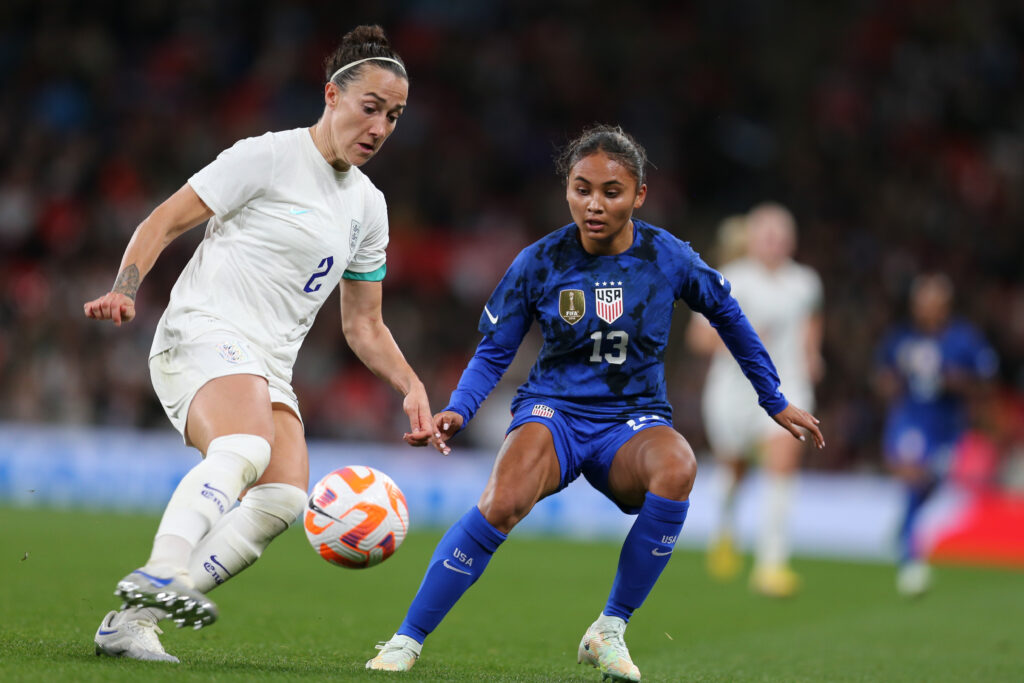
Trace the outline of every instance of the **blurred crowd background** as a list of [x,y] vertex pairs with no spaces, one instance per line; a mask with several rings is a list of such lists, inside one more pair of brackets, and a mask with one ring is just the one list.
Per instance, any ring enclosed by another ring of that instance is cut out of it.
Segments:
[[[136,223],[196,171],[241,137],[313,124],[323,108],[323,59],[353,25],[380,22],[412,72],[409,108],[382,153],[363,168],[388,199],[392,229],[384,317],[440,410],[479,339],[476,324],[486,297],[520,248],[570,220],[552,158],[559,147],[592,122],[620,123],[646,146],[651,160],[648,201],[638,215],[690,242],[713,263],[716,226],[764,199],[786,203],[799,221],[798,259],[816,268],[825,282],[826,371],[817,399],[829,446],[806,462],[811,469],[878,469],[882,406],[870,387],[875,348],[885,327],[904,315],[907,284],[922,269],[947,271],[957,285],[957,311],[979,325],[1001,357],[999,384],[976,412],[977,423],[1007,454],[1024,444],[1024,58],[1024,5],[1015,0],[863,0],[847,3],[770,0],[663,2],[400,0],[360,3],[144,0],[102,2],[6,0],[0,7],[0,421],[117,425],[170,429],[149,385],[146,356],[170,288],[203,232],[194,229],[168,248],[139,291],[138,319],[122,329],[85,320],[81,304],[109,290]],[[322,312],[301,353],[294,380],[309,436],[397,443],[407,423],[394,392],[367,372],[344,346],[335,295]],[[676,425],[700,451],[704,444],[698,404],[706,364],[685,348],[682,331],[690,313],[680,310],[668,367]],[[488,446],[500,437],[508,401],[495,396],[477,431],[465,434],[462,445]],[[507,395],[527,370],[536,341],[529,340],[499,391]]]

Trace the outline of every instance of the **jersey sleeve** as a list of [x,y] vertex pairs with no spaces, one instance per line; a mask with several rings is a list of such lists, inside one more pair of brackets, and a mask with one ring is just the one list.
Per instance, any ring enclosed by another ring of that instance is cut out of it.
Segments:
[[343,274],[343,278],[353,280],[382,281],[385,275],[386,269],[386,250],[389,240],[389,229],[386,204],[383,193],[369,185],[370,189],[364,214],[364,223],[360,228],[364,235],[359,242]]
[[485,336],[478,345],[473,357],[463,372],[456,389],[452,394],[448,405],[444,410],[458,413],[464,418],[463,428],[471,420],[482,403],[498,383],[511,363],[518,349],[500,346],[494,342],[492,338]]
[[517,350],[533,320],[533,304],[531,299],[530,274],[529,264],[532,259],[532,251],[524,250],[515,259],[493,292],[485,305],[479,321],[478,329],[486,337],[490,337],[497,345],[513,350]]
[[824,306],[824,288],[820,277],[816,271],[812,268],[804,266],[804,271],[806,275],[807,282],[808,310],[812,314],[821,312]]
[[992,347],[988,345],[981,332],[972,325],[965,325],[963,331],[963,346],[962,361],[968,371],[972,373],[980,379],[991,379],[997,374],[999,365],[998,356]]
[[679,282],[679,298],[683,299],[691,309],[704,315],[718,333],[758,395],[758,404],[772,417],[787,408],[788,402],[780,390],[780,382],[777,371],[766,349],[737,302],[731,295],[731,286],[723,275],[706,264],[688,245],[684,245]]
[[231,147],[221,152],[215,160],[193,175],[187,182],[207,206],[220,218],[239,209],[251,200],[264,194],[272,182],[275,162],[272,135],[268,133],[262,136],[240,140]]

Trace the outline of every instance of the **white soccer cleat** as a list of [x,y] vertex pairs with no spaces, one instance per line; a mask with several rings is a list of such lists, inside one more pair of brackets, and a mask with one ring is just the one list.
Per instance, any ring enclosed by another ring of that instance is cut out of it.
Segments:
[[627,622],[618,617],[602,615],[590,626],[580,642],[578,653],[578,663],[587,663],[601,670],[603,680],[638,682],[642,679],[639,669],[633,664],[623,637]]
[[103,619],[94,638],[96,654],[147,661],[162,661],[179,663],[179,659],[165,651],[158,637],[163,631],[150,619],[127,620],[123,612],[111,611]]
[[408,636],[396,634],[388,641],[379,643],[375,646],[380,652],[372,659],[366,662],[366,668],[375,670],[405,672],[411,669],[419,657],[422,649],[422,644]]
[[901,566],[897,575],[897,589],[900,594],[907,597],[916,597],[922,595],[928,591],[931,585],[931,569],[926,563],[918,561],[912,561]]
[[168,617],[180,628],[187,625],[197,629],[214,622],[218,616],[218,607],[202,593],[196,590],[184,572],[167,576],[160,576],[149,571],[144,567],[130,573],[117,584],[115,595],[122,598],[125,607],[149,607],[161,609],[168,613]]

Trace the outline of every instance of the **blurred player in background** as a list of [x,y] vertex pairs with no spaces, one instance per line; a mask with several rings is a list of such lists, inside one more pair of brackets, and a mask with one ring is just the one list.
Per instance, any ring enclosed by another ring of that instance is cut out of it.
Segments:
[[913,596],[924,592],[930,587],[930,570],[914,540],[915,525],[923,507],[948,469],[956,445],[967,426],[967,398],[997,373],[997,356],[976,328],[968,322],[951,317],[954,287],[947,275],[927,274],[917,277],[912,284],[910,294],[910,321],[897,326],[886,335],[879,349],[875,386],[889,406],[883,446],[888,467],[904,485],[906,496],[903,518],[899,528],[897,589],[903,594]]
[[[773,422],[753,406],[750,384],[704,317],[694,316],[687,336],[692,348],[712,356],[702,398],[706,433],[716,461],[719,522],[708,549],[708,569],[714,577],[727,581],[740,571],[740,558],[735,546],[734,515],[738,488],[751,458],[759,458],[764,470],[764,493],[750,586],[754,591],[773,597],[791,596],[799,589],[799,579],[789,566],[788,521],[795,479],[802,454],[802,444],[778,433]],[[780,204],[766,203],[753,208],[744,220],[746,255],[721,266],[721,271],[732,285],[732,292],[777,364],[782,390],[793,402],[813,411],[814,399],[813,385],[822,378],[822,284],[815,270],[791,260],[796,246],[796,227],[792,214]],[[736,255],[737,227],[723,226],[723,252]]]
[[404,395],[403,407],[410,420],[409,444],[425,445],[434,433],[426,392],[380,317],[388,228],[385,199],[358,167],[374,156],[393,131],[407,101],[409,82],[405,67],[378,26],[361,26],[346,35],[325,63],[324,111],[315,125],[241,140],[196,174],[138,226],[126,250],[112,291],[84,305],[86,316],[119,324],[134,319],[135,292],[163,249],[180,234],[208,219],[206,234],[172,290],[168,306],[159,322],[149,358],[153,385],[173,425],[205,458],[181,480],[167,505],[148,562],[119,581],[116,592],[128,606],[103,618],[95,638],[97,653],[141,659],[178,662],[159,643],[157,621],[166,618],[198,628],[217,619],[217,609],[205,594],[255,562],[267,545],[296,519],[304,507],[308,485],[308,454],[297,400],[290,384],[295,356],[321,305],[340,282],[344,338],[366,366]]
[[366,668],[407,672],[419,657],[423,642],[481,573],[510,531],[539,500],[568,486],[580,475],[636,520],[624,543],[610,596],[598,619],[586,630],[578,649],[578,661],[591,664],[615,680],[641,680],[623,639],[627,622],[644,601],[669,560],[686,516],[697,464],[689,444],[672,426],[665,386],[664,357],[674,306],[679,299],[711,319],[755,386],[761,406],[796,439],[807,429],[820,447],[823,443],[816,419],[782,396],[771,360],[734,299],[725,278],[707,266],[690,247],[667,232],[631,217],[645,201],[645,151],[618,127],[598,126],[586,131],[566,148],[559,167],[573,221],[520,252],[486,304],[479,325],[483,338],[444,411],[435,416],[435,424],[446,439],[466,425],[505,372],[533,321],[538,322],[545,341],[527,382],[520,387],[512,404],[513,418],[488,483],[478,503],[441,539],[403,624]]

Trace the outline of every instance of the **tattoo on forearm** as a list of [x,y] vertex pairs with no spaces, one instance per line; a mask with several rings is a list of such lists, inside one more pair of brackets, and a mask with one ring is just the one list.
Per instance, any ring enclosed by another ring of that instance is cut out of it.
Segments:
[[140,276],[138,268],[135,264],[131,264],[123,269],[117,278],[111,291],[122,294],[126,296],[134,301],[140,284]]

